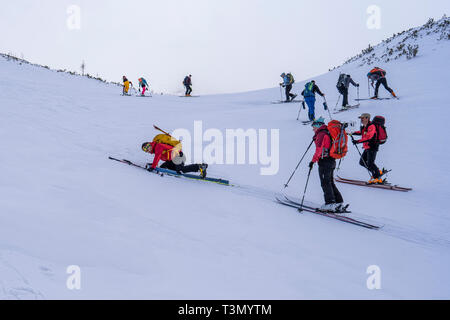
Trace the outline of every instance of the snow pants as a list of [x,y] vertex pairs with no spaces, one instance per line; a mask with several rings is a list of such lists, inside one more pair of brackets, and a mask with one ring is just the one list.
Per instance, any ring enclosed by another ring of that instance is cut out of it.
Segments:
[[315,106],[316,98],[314,97],[305,97],[305,101],[308,106],[309,111],[308,114],[310,122],[315,120]]
[[334,171],[336,167],[336,160],[332,158],[325,158],[318,161],[319,173],[321,184],[322,189],[324,194],[325,204],[339,203],[343,203],[343,198],[341,194],[337,188],[334,181]]
[[192,93],[192,89],[190,85],[186,85],[185,88],[186,86],[186,90],[185,94],[186,96],[191,94]]
[[380,171],[375,162],[377,154],[376,150],[369,149],[364,151],[360,160],[360,165],[368,169],[372,175],[373,178],[376,179],[380,178]]
[[391,93],[392,95],[393,90],[388,86],[386,78],[381,78],[377,81],[375,89],[375,97],[378,97],[378,92],[381,85],[383,85],[385,89]]
[[200,167],[198,164],[194,164],[186,166],[184,164],[176,165],[171,161],[165,161],[159,168],[171,170],[173,171],[185,173],[194,172],[198,172],[200,171]]
[[348,88],[344,88],[341,93],[342,93],[343,97],[343,101],[342,106],[344,107],[348,105],[349,104],[348,102],[348,98],[349,90]]
[[294,96],[294,94],[290,93],[292,89],[293,86],[291,85],[286,85],[285,90],[286,100],[287,102],[291,100]]

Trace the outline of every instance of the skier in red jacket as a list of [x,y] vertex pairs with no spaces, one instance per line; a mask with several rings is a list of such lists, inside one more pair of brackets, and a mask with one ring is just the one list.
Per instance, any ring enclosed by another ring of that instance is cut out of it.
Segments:
[[185,164],[186,158],[182,151],[177,149],[173,146],[168,145],[163,143],[153,142],[147,142],[142,145],[142,150],[147,153],[154,154],[154,158],[153,163],[146,166],[147,170],[152,171],[156,169],[160,161],[165,161],[159,168],[175,171],[178,173],[199,172],[202,178],[206,178],[208,165],[206,164],[194,164],[186,166]]
[[331,140],[325,120],[321,117],[313,122],[312,126],[315,133],[314,140],[316,148],[313,158],[309,165],[310,169],[312,169],[315,163],[318,163],[319,169],[319,173],[322,189],[324,193],[325,203],[320,209],[324,211],[333,212],[339,212],[339,210],[343,205],[344,201],[341,194],[334,183],[334,171],[336,167],[336,160],[329,155],[329,152],[331,148]]
[[364,151],[360,160],[360,165],[366,168],[371,172],[372,176],[371,180],[367,183],[372,184],[379,184],[383,183],[383,179],[381,177],[382,173],[379,169],[375,163],[376,158],[379,146],[376,142],[376,138],[377,133],[375,125],[371,123],[371,114],[365,113],[360,116],[362,126],[360,130],[352,133],[351,135],[358,135],[363,137],[359,140],[351,139],[355,145],[358,144],[363,143]]

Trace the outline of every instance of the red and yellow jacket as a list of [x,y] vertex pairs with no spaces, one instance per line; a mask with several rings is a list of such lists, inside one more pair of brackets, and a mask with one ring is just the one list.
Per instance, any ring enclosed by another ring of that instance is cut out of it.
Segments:
[[151,145],[152,146],[152,150],[151,154],[154,154],[155,156],[152,164],[152,168],[155,169],[158,165],[160,160],[165,161],[171,161],[173,156],[172,152],[174,149],[174,147],[169,145],[164,144],[155,142],[152,142]]

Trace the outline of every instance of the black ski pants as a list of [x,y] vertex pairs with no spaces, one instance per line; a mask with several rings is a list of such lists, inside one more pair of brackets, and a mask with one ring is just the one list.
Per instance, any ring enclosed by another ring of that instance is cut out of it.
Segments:
[[286,97],[286,101],[290,101],[294,96],[295,95],[289,92],[291,91],[293,86],[291,85],[286,85],[285,90]]
[[192,91],[192,89],[190,85],[185,85],[186,89],[186,91],[185,95],[190,95]]
[[387,91],[389,91],[392,95],[393,90],[388,86],[386,78],[381,78],[377,81],[375,89],[375,96],[378,97],[378,92],[381,85],[383,85]]
[[337,188],[334,181],[334,171],[336,167],[336,159],[331,158],[320,159],[318,164],[319,168],[319,173],[321,184],[322,189],[324,194],[325,204],[339,203],[343,203],[343,198],[341,194]]
[[348,104],[348,99],[349,89],[347,88],[343,88],[341,92],[341,93],[343,96],[343,101],[342,106],[344,107],[348,105],[349,103]]
[[200,167],[198,164],[194,164],[186,166],[184,164],[176,165],[171,161],[166,161],[159,167],[161,168],[170,170],[178,172],[186,173],[193,172],[198,172],[200,171]]
[[364,151],[360,160],[360,165],[368,169],[372,175],[373,178],[376,179],[380,178],[380,171],[375,162],[377,154],[377,150],[369,149]]

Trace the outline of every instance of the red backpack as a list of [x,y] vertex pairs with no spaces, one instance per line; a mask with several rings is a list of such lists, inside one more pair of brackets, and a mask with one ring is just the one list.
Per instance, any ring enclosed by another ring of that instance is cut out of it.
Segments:
[[386,142],[388,138],[387,131],[385,125],[385,118],[381,116],[377,116],[372,120],[372,124],[375,125],[377,134],[376,141],[377,144],[381,145],[385,143],[387,143]]
[[341,159],[345,157],[348,151],[348,137],[345,129],[347,126],[336,120],[332,120],[334,121],[329,122],[327,128],[328,126],[328,130],[331,140],[331,147],[329,153],[330,157],[337,159]]
[[383,77],[385,77],[387,72],[384,70],[378,67],[373,68],[370,72],[370,74],[371,74],[379,72],[382,76]]

